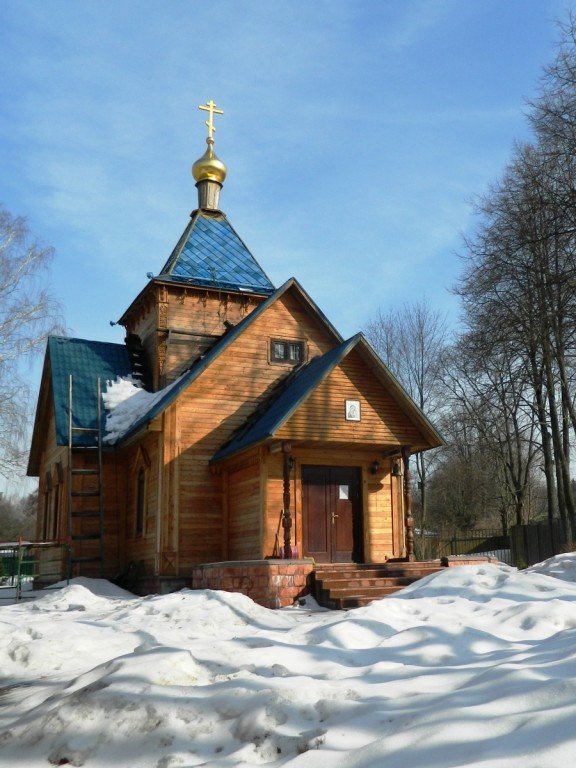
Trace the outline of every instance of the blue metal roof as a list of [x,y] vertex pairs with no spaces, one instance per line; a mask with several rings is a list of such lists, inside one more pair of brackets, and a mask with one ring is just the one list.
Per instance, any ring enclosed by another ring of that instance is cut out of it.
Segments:
[[[101,379],[101,389],[105,390],[106,380],[115,380],[117,376],[128,376],[132,371],[127,347],[123,344],[90,341],[73,338],[51,336],[48,340],[48,348],[54,403],[57,444],[68,444],[69,382],[69,375],[73,376],[73,427],[96,429],[98,424],[97,380]],[[75,435],[74,444],[83,445],[94,444],[94,438]],[[105,411],[101,407],[102,427],[104,427]]]
[[358,334],[319,357],[316,358],[287,378],[285,388],[254,418],[214,455],[212,461],[216,462],[248,448],[274,435],[277,431],[338,364],[356,345],[362,334]]
[[274,292],[274,286],[228,221],[225,215],[220,212],[199,210],[194,212],[190,222],[158,277],[182,283],[231,290],[247,291],[266,295]]

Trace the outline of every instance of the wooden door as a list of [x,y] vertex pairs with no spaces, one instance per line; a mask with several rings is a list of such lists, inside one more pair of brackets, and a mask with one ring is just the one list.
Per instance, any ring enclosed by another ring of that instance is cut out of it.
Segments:
[[304,556],[313,557],[316,562],[362,562],[362,529],[360,487],[360,472],[358,468],[348,467],[302,466],[302,471]]

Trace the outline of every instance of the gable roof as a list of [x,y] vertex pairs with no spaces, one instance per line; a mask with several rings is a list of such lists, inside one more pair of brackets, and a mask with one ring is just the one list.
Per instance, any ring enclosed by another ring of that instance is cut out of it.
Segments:
[[[51,336],[48,340],[48,350],[54,406],[57,445],[68,444],[69,378],[72,374],[73,392],[73,427],[92,429],[98,428],[97,382],[99,378],[103,389],[107,380],[130,375],[132,371],[127,347],[123,344],[92,341],[73,338]],[[90,439],[77,437],[74,444],[90,444]],[[104,414],[102,414],[102,428],[104,425]]]
[[286,385],[282,392],[270,401],[265,409],[247,422],[214,456],[211,460],[214,464],[274,437],[277,432],[316,388],[325,380],[341,361],[354,349],[358,350],[371,369],[385,385],[399,405],[417,425],[431,444],[429,447],[437,447],[445,442],[424,414],[412,400],[386,366],[376,354],[362,334],[359,333],[323,355],[312,360],[286,381]]
[[295,291],[308,307],[318,318],[337,343],[341,343],[342,338],[325,316],[300,285],[293,277],[285,283],[240,322],[226,333],[178,379],[166,388],[164,395],[155,399],[150,409],[133,423],[131,427],[118,439],[117,443],[122,444],[129,440],[149,424],[177,399],[180,394],[197,378],[253,323],[273,304],[289,291]]
[[242,451],[272,437],[302,403],[331,372],[356,344],[360,333],[321,356],[315,358],[295,372],[287,381],[284,389],[268,406],[262,413],[257,414],[255,419],[249,419],[246,425],[233,436],[231,440],[218,451],[211,461],[215,463]]
[[275,288],[263,270],[222,212],[202,209],[194,212],[189,223],[165,265],[163,266],[157,279],[191,285],[241,291],[246,291],[265,295],[273,293]]
[[[38,401],[27,471],[28,476],[38,476],[42,443],[45,436],[43,421],[51,406],[54,412],[56,439],[57,445],[67,445],[69,434],[69,376],[73,376],[73,427],[92,429],[98,428],[97,379],[101,380],[103,389],[107,380],[130,375],[132,371],[128,348],[123,344],[93,341],[67,337],[50,336],[47,342],[40,395]],[[94,445],[94,436],[74,436],[74,445]],[[101,407],[101,427],[105,427],[105,412]]]

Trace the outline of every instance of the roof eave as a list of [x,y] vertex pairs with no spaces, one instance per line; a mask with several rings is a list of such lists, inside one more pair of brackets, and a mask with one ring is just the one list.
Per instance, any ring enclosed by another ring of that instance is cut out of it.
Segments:
[[[29,454],[26,475],[30,477],[39,477],[41,460],[41,452],[42,448],[40,444],[41,425],[44,420],[47,409],[47,404],[51,398],[52,386],[51,381],[49,355],[47,342],[41,378],[40,389],[36,407],[36,411]],[[53,406],[53,397],[52,399],[52,408]]]
[[356,345],[361,336],[357,334],[347,341],[346,344],[342,343],[342,348],[340,353],[330,364],[326,366],[321,374],[311,380],[298,399],[295,400],[290,407],[285,409],[274,423],[267,433],[259,436],[252,441],[235,449],[233,447],[228,453],[225,448],[222,452],[218,451],[214,457],[209,462],[215,465],[228,460],[233,456],[237,455],[264,443],[268,440],[273,439],[278,431],[290,418],[296,411],[329,376],[337,365],[342,361]]

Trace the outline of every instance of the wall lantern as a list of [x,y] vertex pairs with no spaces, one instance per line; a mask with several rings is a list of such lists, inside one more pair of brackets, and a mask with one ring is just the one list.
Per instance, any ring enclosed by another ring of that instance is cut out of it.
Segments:
[[397,477],[401,477],[402,475],[401,467],[399,462],[395,461],[392,468],[392,476]]
[[370,471],[372,475],[376,475],[380,467],[378,460],[374,460],[371,466]]

